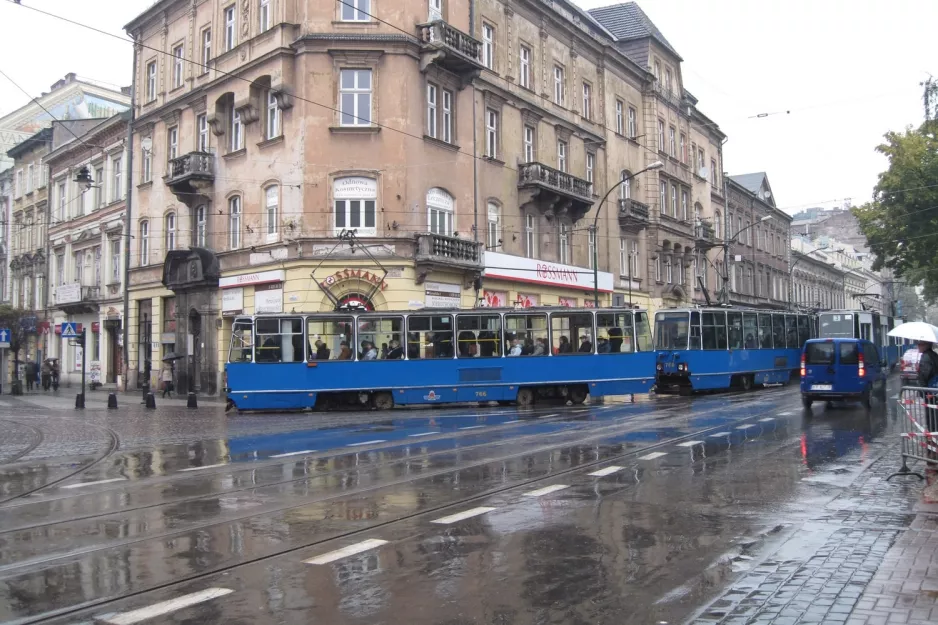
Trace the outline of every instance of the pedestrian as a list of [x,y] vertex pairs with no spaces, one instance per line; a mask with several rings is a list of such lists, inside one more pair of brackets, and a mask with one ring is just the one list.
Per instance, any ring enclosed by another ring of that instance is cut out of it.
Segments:
[[36,374],[35,363],[29,358],[27,358],[25,366],[25,374],[27,386],[27,391],[33,390],[34,383],[36,378]]
[[[918,341],[918,349],[921,355],[918,365],[918,386],[925,388],[934,388],[938,394],[938,354],[933,350],[934,344],[926,341]],[[926,408],[926,422],[925,426],[928,432],[934,432],[938,431],[938,411],[931,408]],[[934,405],[933,401],[928,403]]]
[[50,359],[45,359],[41,367],[41,384],[44,391],[48,391],[50,387],[51,383],[51,375],[52,369]]
[[169,397],[172,398],[173,382],[173,364],[169,361],[165,361],[160,373],[160,379],[162,386],[162,397],[165,398],[169,393]]

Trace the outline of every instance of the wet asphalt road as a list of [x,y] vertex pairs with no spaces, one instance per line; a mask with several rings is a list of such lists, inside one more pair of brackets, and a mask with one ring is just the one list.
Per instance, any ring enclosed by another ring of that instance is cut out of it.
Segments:
[[683,622],[734,579],[739,566],[833,496],[830,482],[858,472],[896,422],[892,407],[817,406],[806,415],[796,385],[754,392],[573,407],[443,409],[326,415],[224,415],[220,407],[99,410],[78,413],[47,397],[0,403],[0,623],[277,623],[490,625]]

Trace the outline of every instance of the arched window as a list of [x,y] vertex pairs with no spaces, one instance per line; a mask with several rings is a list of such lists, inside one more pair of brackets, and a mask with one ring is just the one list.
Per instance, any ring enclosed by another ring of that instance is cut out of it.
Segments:
[[165,251],[170,251],[175,249],[176,239],[176,214],[173,211],[165,216],[165,232],[164,237]]
[[206,247],[207,241],[207,209],[205,205],[199,205],[195,212],[195,245],[198,247]]
[[338,234],[347,229],[355,230],[358,236],[373,236],[377,233],[376,222],[377,181],[371,178],[359,177],[343,177],[335,180],[333,184],[334,210],[334,232]]
[[229,249],[234,250],[240,248],[241,244],[241,213],[242,209],[240,196],[233,196],[228,200],[229,216]]
[[140,233],[140,262],[141,266],[145,266],[149,264],[149,241],[148,237],[149,233],[149,222],[146,220],[142,220],[139,225]]
[[453,236],[454,228],[454,216],[455,200],[448,192],[440,188],[431,188],[427,193],[426,199],[428,212],[428,230],[432,233],[447,236]]
[[620,186],[620,199],[631,199],[631,178],[632,174],[627,170],[622,170],[620,178],[621,183]]
[[265,204],[264,215],[266,227],[267,242],[276,241],[278,236],[279,210],[279,187],[276,185],[271,185],[265,189]]

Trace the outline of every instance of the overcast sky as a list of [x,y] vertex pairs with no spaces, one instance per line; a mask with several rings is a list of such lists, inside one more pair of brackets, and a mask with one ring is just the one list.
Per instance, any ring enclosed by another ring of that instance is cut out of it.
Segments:
[[[921,83],[931,71],[938,72],[933,29],[938,20],[938,0],[640,0],[640,5],[684,59],[684,84],[699,100],[699,107],[728,134],[725,168],[732,174],[766,170],[779,205],[793,212],[805,206],[833,206],[850,197],[856,205],[867,199],[885,162],[873,149],[886,131],[922,121]],[[0,21],[5,27],[0,43],[0,68],[32,96],[48,90],[52,83],[71,71],[84,78],[125,86],[130,82],[131,45],[32,12],[5,0],[0,0]],[[152,4],[154,0],[21,0],[25,3],[118,35],[127,22]],[[0,114],[8,113],[29,101],[24,94],[0,76]],[[614,4],[611,0],[577,0],[584,9]]]

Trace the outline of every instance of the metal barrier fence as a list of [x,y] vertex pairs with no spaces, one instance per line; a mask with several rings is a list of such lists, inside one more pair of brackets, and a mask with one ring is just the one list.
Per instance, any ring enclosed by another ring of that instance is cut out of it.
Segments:
[[902,465],[899,471],[889,476],[887,480],[898,475],[913,475],[925,479],[921,473],[911,471],[908,466],[908,459],[914,459],[924,462],[927,468],[938,469],[938,388],[903,387],[898,398],[898,412],[900,419],[904,418],[903,432],[901,436],[901,449]]

